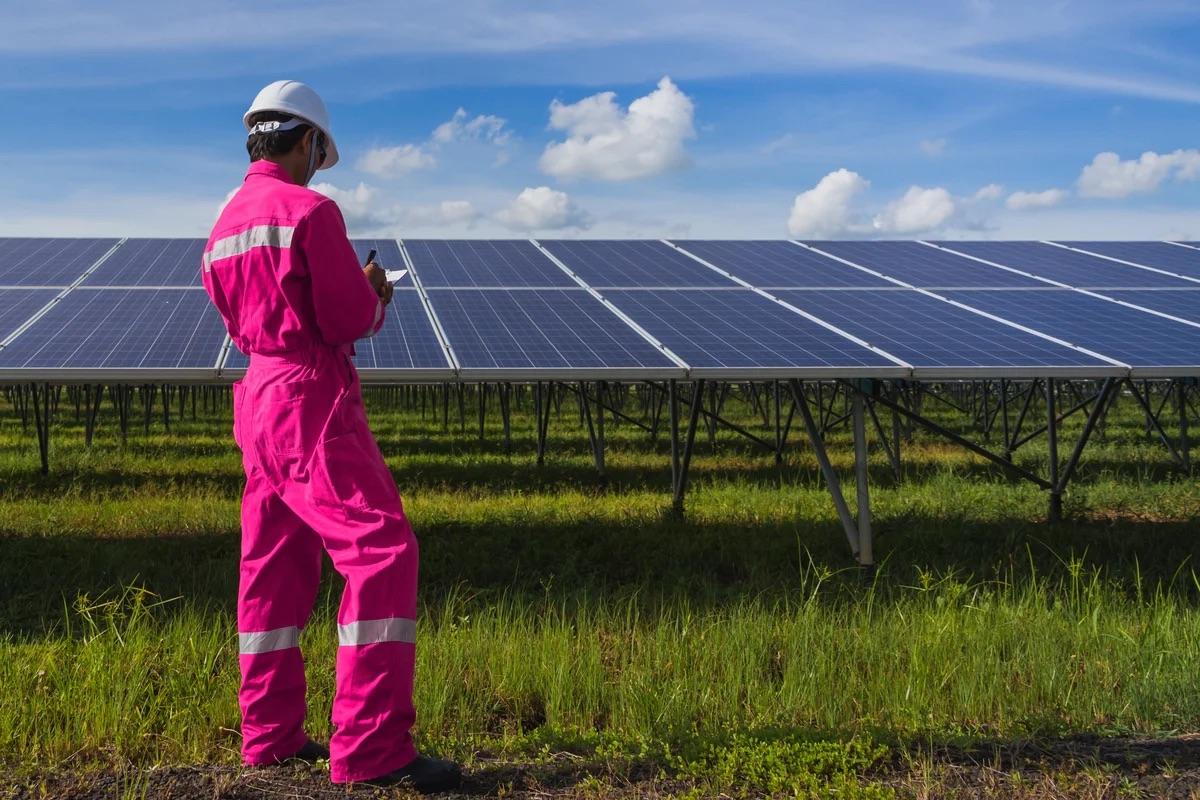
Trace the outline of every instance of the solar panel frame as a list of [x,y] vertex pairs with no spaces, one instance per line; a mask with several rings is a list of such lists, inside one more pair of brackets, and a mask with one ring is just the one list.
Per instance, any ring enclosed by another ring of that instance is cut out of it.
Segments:
[[1038,241],[964,241],[958,242],[941,241],[933,243],[941,247],[1082,289],[1186,288],[1196,284],[1185,279],[1155,271],[1118,263],[1106,259]]
[[530,240],[451,240],[405,239],[402,243],[417,281],[427,289],[440,288],[575,288],[579,285]]
[[1200,324],[1200,285],[1193,289],[1153,289],[1131,290],[1097,290],[1098,294],[1195,323]]
[[937,291],[945,289],[970,288],[1035,288],[1047,286],[1046,282],[1011,271],[991,266],[914,241],[805,241],[804,245],[919,288]]
[[642,289],[673,288],[741,288],[736,281],[708,267],[662,240],[539,240],[539,244],[583,283],[598,290],[630,288]]
[[7,288],[0,292],[0,342],[2,342],[18,330],[59,294],[60,290],[49,288]]
[[[458,289],[431,287],[427,289],[430,304],[458,364],[459,378],[466,380],[582,380],[601,379],[632,380],[685,378],[687,370],[587,290],[577,286],[573,288]],[[601,344],[614,348],[600,352]]]
[[49,287],[66,288],[77,281],[121,244],[123,240],[115,238],[48,238],[16,237],[0,239],[0,287]]
[[[0,380],[88,381],[93,380],[140,380],[184,383],[215,380],[218,376],[217,365],[225,332],[219,316],[202,290],[182,288],[115,289],[111,288],[77,289],[62,295],[47,312],[0,351]],[[171,343],[168,348],[153,346],[161,342]],[[111,319],[119,320],[121,324],[104,324]],[[172,330],[172,323],[184,327]]]
[[190,238],[128,238],[106,259],[83,279],[79,285],[94,288],[155,287],[201,287],[201,261],[206,240]]
[[[1200,377],[1200,329],[1070,289],[1048,289],[1040,291],[993,290],[956,290],[942,293],[947,297],[967,305],[1070,342],[1130,366],[1129,376],[1141,378]],[[1168,344],[1177,355],[1168,355]]]
[[1107,377],[1124,374],[1124,368],[912,289],[850,290],[777,290],[775,296],[862,339],[911,364],[913,379],[970,379],[984,377],[1038,378],[1043,377]]
[[[688,375],[694,378],[743,379],[908,377],[910,367],[886,357],[752,289],[696,288],[692,289],[614,289],[603,292],[609,301],[688,364]],[[751,341],[760,347],[756,353],[743,346]]]
[[672,244],[755,287],[767,290],[780,289],[850,289],[888,288],[894,285],[884,279],[797,246],[792,242],[785,240],[670,240]]
[[1113,258],[1163,270],[1199,281],[1195,284],[1200,287],[1200,251],[1166,242],[1142,241],[1125,242],[1107,241],[1060,241],[1059,244]]

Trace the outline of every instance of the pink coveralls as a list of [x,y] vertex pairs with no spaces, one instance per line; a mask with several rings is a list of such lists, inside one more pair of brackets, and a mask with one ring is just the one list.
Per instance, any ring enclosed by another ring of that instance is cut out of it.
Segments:
[[243,186],[223,209],[206,246],[202,266],[204,287],[223,318],[233,341],[251,359],[245,378],[234,384],[234,437],[242,451],[246,480],[242,509],[242,541],[238,609],[243,755],[247,764],[267,764],[294,754],[305,742],[305,675],[298,639],[316,601],[323,548],[346,583],[338,614],[337,683],[332,715],[331,780],[339,783],[374,778],[404,766],[418,756],[411,738],[418,546],[395,483],[368,428],[357,373],[350,359],[354,340],[375,333],[383,323],[383,307],[361,270],[335,202],[293,182],[280,166],[264,160],[250,164]]

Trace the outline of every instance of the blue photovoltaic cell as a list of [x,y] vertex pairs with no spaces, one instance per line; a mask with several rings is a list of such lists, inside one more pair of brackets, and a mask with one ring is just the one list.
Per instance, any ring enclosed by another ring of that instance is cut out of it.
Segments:
[[788,241],[773,240],[757,241],[692,240],[673,242],[682,248],[754,286],[761,288],[835,288],[858,287],[892,287],[893,283],[810,251]]
[[47,313],[0,352],[0,368],[214,368],[225,333],[222,322],[203,291],[191,289],[77,289],[68,294]]
[[1193,322],[1200,323],[1200,285],[1195,289],[1167,290],[1102,290],[1097,293]]
[[0,239],[0,286],[67,286],[78,278],[117,243],[118,239],[22,238]]
[[542,241],[542,245],[591,287],[647,288],[694,287],[735,287],[737,283],[660,241],[642,240],[561,240],[557,241]]
[[14,289],[0,290],[0,340],[6,338],[55,296],[59,292],[51,289]]
[[1178,274],[1200,279],[1200,251],[1164,242],[1118,242],[1106,241],[1102,242],[1070,241],[1063,244],[1114,258],[1164,270]]
[[1182,279],[1160,273],[1120,264],[1093,256],[1038,242],[1021,242],[1009,241],[977,242],[938,242],[943,246],[1000,264],[1081,288],[1111,288],[1186,287],[1192,284]]
[[518,368],[672,368],[678,366],[584,289],[510,290],[446,290],[431,289],[429,293],[431,305],[461,366],[465,369]]
[[915,242],[905,241],[871,241],[851,242],[813,241],[807,243],[831,254],[921,288],[997,288],[1046,286],[1044,282],[983,264]]
[[604,295],[627,315],[692,367],[742,369],[762,368],[897,367],[894,362],[748,289],[729,290],[611,290]]
[[912,290],[813,291],[776,291],[775,295],[805,311],[865,340],[916,367],[945,367],[992,368],[1082,366],[1106,367],[1107,363],[1066,347]]
[[[398,245],[394,239],[355,239],[351,240],[357,255],[359,263],[365,266],[367,256],[373,248],[376,252],[375,262],[387,270],[395,270],[407,268],[405,264]],[[407,275],[402,283],[411,285]]]
[[375,336],[358,341],[355,345],[355,363],[361,369],[450,369],[449,363],[422,302],[419,292],[409,289],[396,291],[386,311],[387,318],[383,326]]
[[111,256],[83,281],[81,285],[91,287],[114,286],[201,286],[201,261],[206,241],[199,239],[147,239],[128,239]]
[[943,293],[948,297],[1014,322],[1056,337],[1138,368],[1195,366],[1200,364],[1200,329],[1166,319],[1067,289],[1036,291],[953,291]]
[[422,284],[427,288],[464,288],[577,287],[576,282],[528,240],[407,240],[403,242]]
[[[379,332],[375,336],[356,341],[354,361],[359,370],[448,369],[452,368],[441,346],[418,292],[412,289],[402,289],[395,292],[391,303],[386,310],[387,318]],[[223,370],[245,370],[248,366],[248,358],[235,346],[230,347]]]

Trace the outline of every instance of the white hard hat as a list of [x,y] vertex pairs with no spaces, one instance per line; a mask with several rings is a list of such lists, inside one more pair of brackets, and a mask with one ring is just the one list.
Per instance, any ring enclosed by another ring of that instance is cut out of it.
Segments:
[[281,80],[270,84],[261,90],[243,116],[243,122],[248,132],[251,128],[249,118],[257,112],[268,111],[282,112],[302,119],[310,123],[324,134],[326,145],[326,159],[319,169],[327,169],[335,165],[339,159],[338,149],[330,129],[329,114],[323,101],[313,89],[304,83],[292,80]]

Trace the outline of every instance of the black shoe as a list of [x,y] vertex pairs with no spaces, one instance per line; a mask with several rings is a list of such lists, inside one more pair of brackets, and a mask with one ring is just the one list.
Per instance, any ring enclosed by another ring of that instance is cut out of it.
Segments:
[[462,780],[461,767],[454,762],[422,756],[418,756],[415,760],[404,767],[379,777],[360,782],[371,786],[403,786],[410,787],[423,794],[427,794],[454,790],[460,787]]
[[309,739],[305,743],[297,752],[290,756],[278,759],[278,763],[283,763],[294,760],[298,760],[310,764],[314,764],[320,760],[327,760],[331,757],[329,750],[321,744]]

